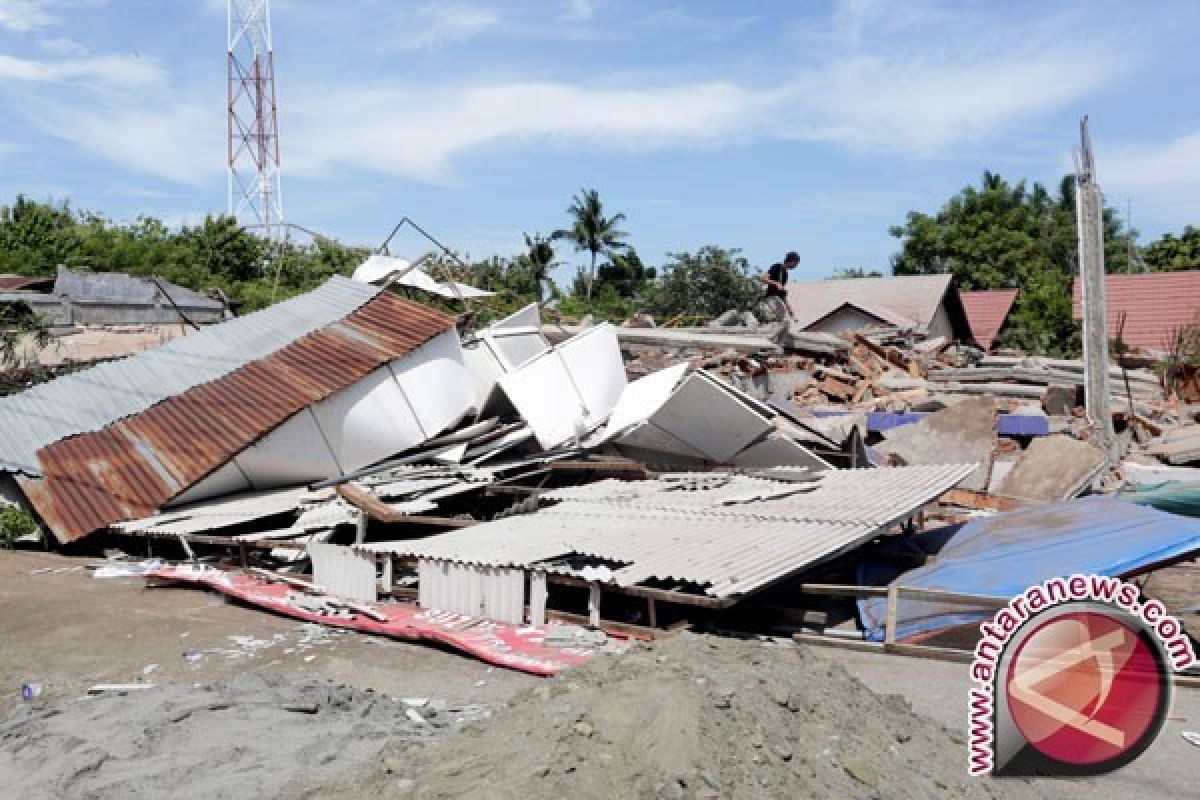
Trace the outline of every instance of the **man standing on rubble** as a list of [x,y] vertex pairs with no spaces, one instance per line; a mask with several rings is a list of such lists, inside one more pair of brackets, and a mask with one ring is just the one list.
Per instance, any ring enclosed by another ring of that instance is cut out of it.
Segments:
[[786,254],[782,263],[778,262],[770,266],[766,274],[759,277],[766,287],[764,302],[776,322],[785,322],[793,316],[787,300],[787,294],[786,285],[788,281],[788,273],[798,265],[800,260],[798,253],[791,251]]

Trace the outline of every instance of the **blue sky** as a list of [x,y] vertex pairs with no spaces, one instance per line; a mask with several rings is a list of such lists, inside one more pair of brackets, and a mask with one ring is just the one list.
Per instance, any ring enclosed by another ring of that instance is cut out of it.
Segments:
[[[821,277],[845,265],[885,270],[897,243],[886,231],[911,209],[931,210],[986,169],[1054,184],[1067,168],[1080,114],[1091,115],[1100,183],[1123,214],[1128,201],[1144,240],[1200,220],[1200,56],[1194,43],[1200,3],[1032,2],[653,2],[649,0],[531,0],[527,2],[338,0],[272,1],[287,219],[356,244],[375,244],[407,214],[449,244],[478,257],[516,252],[523,231],[548,232],[566,223],[565,208],[579,187],[596,187],[609,209],[624,211],[633,242],[648,264],[660,264],[666,253],[711,243],[741,248],[756,266],[768,264],[790,248],[802,252],[801,277]],[[146,213],[177,223],[225,210],[225,2],[214,0],[0,0],[0,203],[18,193],[60,199],[125,221]],[[424,244],[406,238],[393,253],[419,255]]]

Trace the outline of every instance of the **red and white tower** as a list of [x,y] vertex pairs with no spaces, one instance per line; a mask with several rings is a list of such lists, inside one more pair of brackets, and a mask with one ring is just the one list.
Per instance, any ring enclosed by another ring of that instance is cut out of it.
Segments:
[[227,0],[228,53],[228,213],[238,218],[244,224],[259,227],[268,239],[283,235],[284,226],[278,129],[269,0]]

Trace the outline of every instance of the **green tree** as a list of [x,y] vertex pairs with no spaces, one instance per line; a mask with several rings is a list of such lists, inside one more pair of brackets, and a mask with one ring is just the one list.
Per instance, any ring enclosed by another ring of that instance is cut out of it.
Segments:
[[509,288],[518,294],[534,294],[540,303],[543,299],[543,282],[548,281],[550,272],[557,264],[555,251],[551,239],[536,233],[532,235],[525,233],[524,240],[526,251],[515,258]]
[[[1077,252],[1074,177],[1064,176],[1054,195],[1037,182],[1029,188],[1024,180],[1011,184],[995,173],[985,172],[978,187],[966,186],[933,215],[911,211],[904,225],[891,227],[890,233],[902,241],[901,250],[891,259],[895,275],[953,273],[959,287],[965,290],[1020,288],[1009,325],[1000,344],[1059,355],[1077,354],[1079,340],[1077,326],[1071,318],[1070,283],[1076,271]],[[1129,246],[1133,232],[1124,232],[1112,209],[1106,208],[1103,215],[1106,267],[1111,273],[1129,270]]]
[[611,253],[608,262],[599,266],[596,276],[597,286],[610,286],[618,297],[631,298],[644,292],[656,276],[656,268],[646,267],[633,247],[627,247],[624,251]]
[[668,254],[670,261],[663,265],[660,276],[648,299],[648,308],[656,315],[667,317],[683,314],[705,318],[713,317],[730,309],[751,310],[760,302],[762,294],[761,286],[750,273],[749,261],[740,256],[740,249],[724,249],[714,245],[702,246],[695,254],[685,252]]
[[610,217],[606,216],[597,189],[582,189],[567,210],[572,218],[572,228],[556,230],[552,235],[552,239],[562,239],[571,242],[577,252],[588,252],[590,256],[590,266],[586,283],[585,297],[590,300],[596,273],[597,258],[603,253],[608,254],[628,248],[625,240],[629,235],[616,227],[625,220],[625,215],[619,212]]
[[1158,240],[1147,245],[1141,249],[1141,256],[1148,269],[1155,271],[1168,271],[1200,269],[1200,228],[1187,225],[1179,237],[1169,233],[1165,234]]
[[871,277],[882,277],[882,273],[876,270],[868,272],[860,267],[848,267],[835,270],[830,276],[831,279],[851,279]]

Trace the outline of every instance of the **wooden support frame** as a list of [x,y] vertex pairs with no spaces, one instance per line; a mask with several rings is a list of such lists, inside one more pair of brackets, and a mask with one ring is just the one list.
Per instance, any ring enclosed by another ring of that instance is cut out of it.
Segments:
[[433,516],[403,514],[396,511],[369,491],[350,483],[337,485],[337,493],[350,504],[371,518],[386,524],[409,524],[424,525],[447,528],[462,528],[478,524],[477,520],[467,520]]
[[[741,599],[741,597],[732,597],[718,598],[639,586],[625,586],[621,587],[611,587],[612,591],[635,597],[647,598],[666,603],[706,608],[716,610],[729,608]],[[589,582],[573,576],[549,573],[546,578],[550,583],[581,588],[589,588]]]

